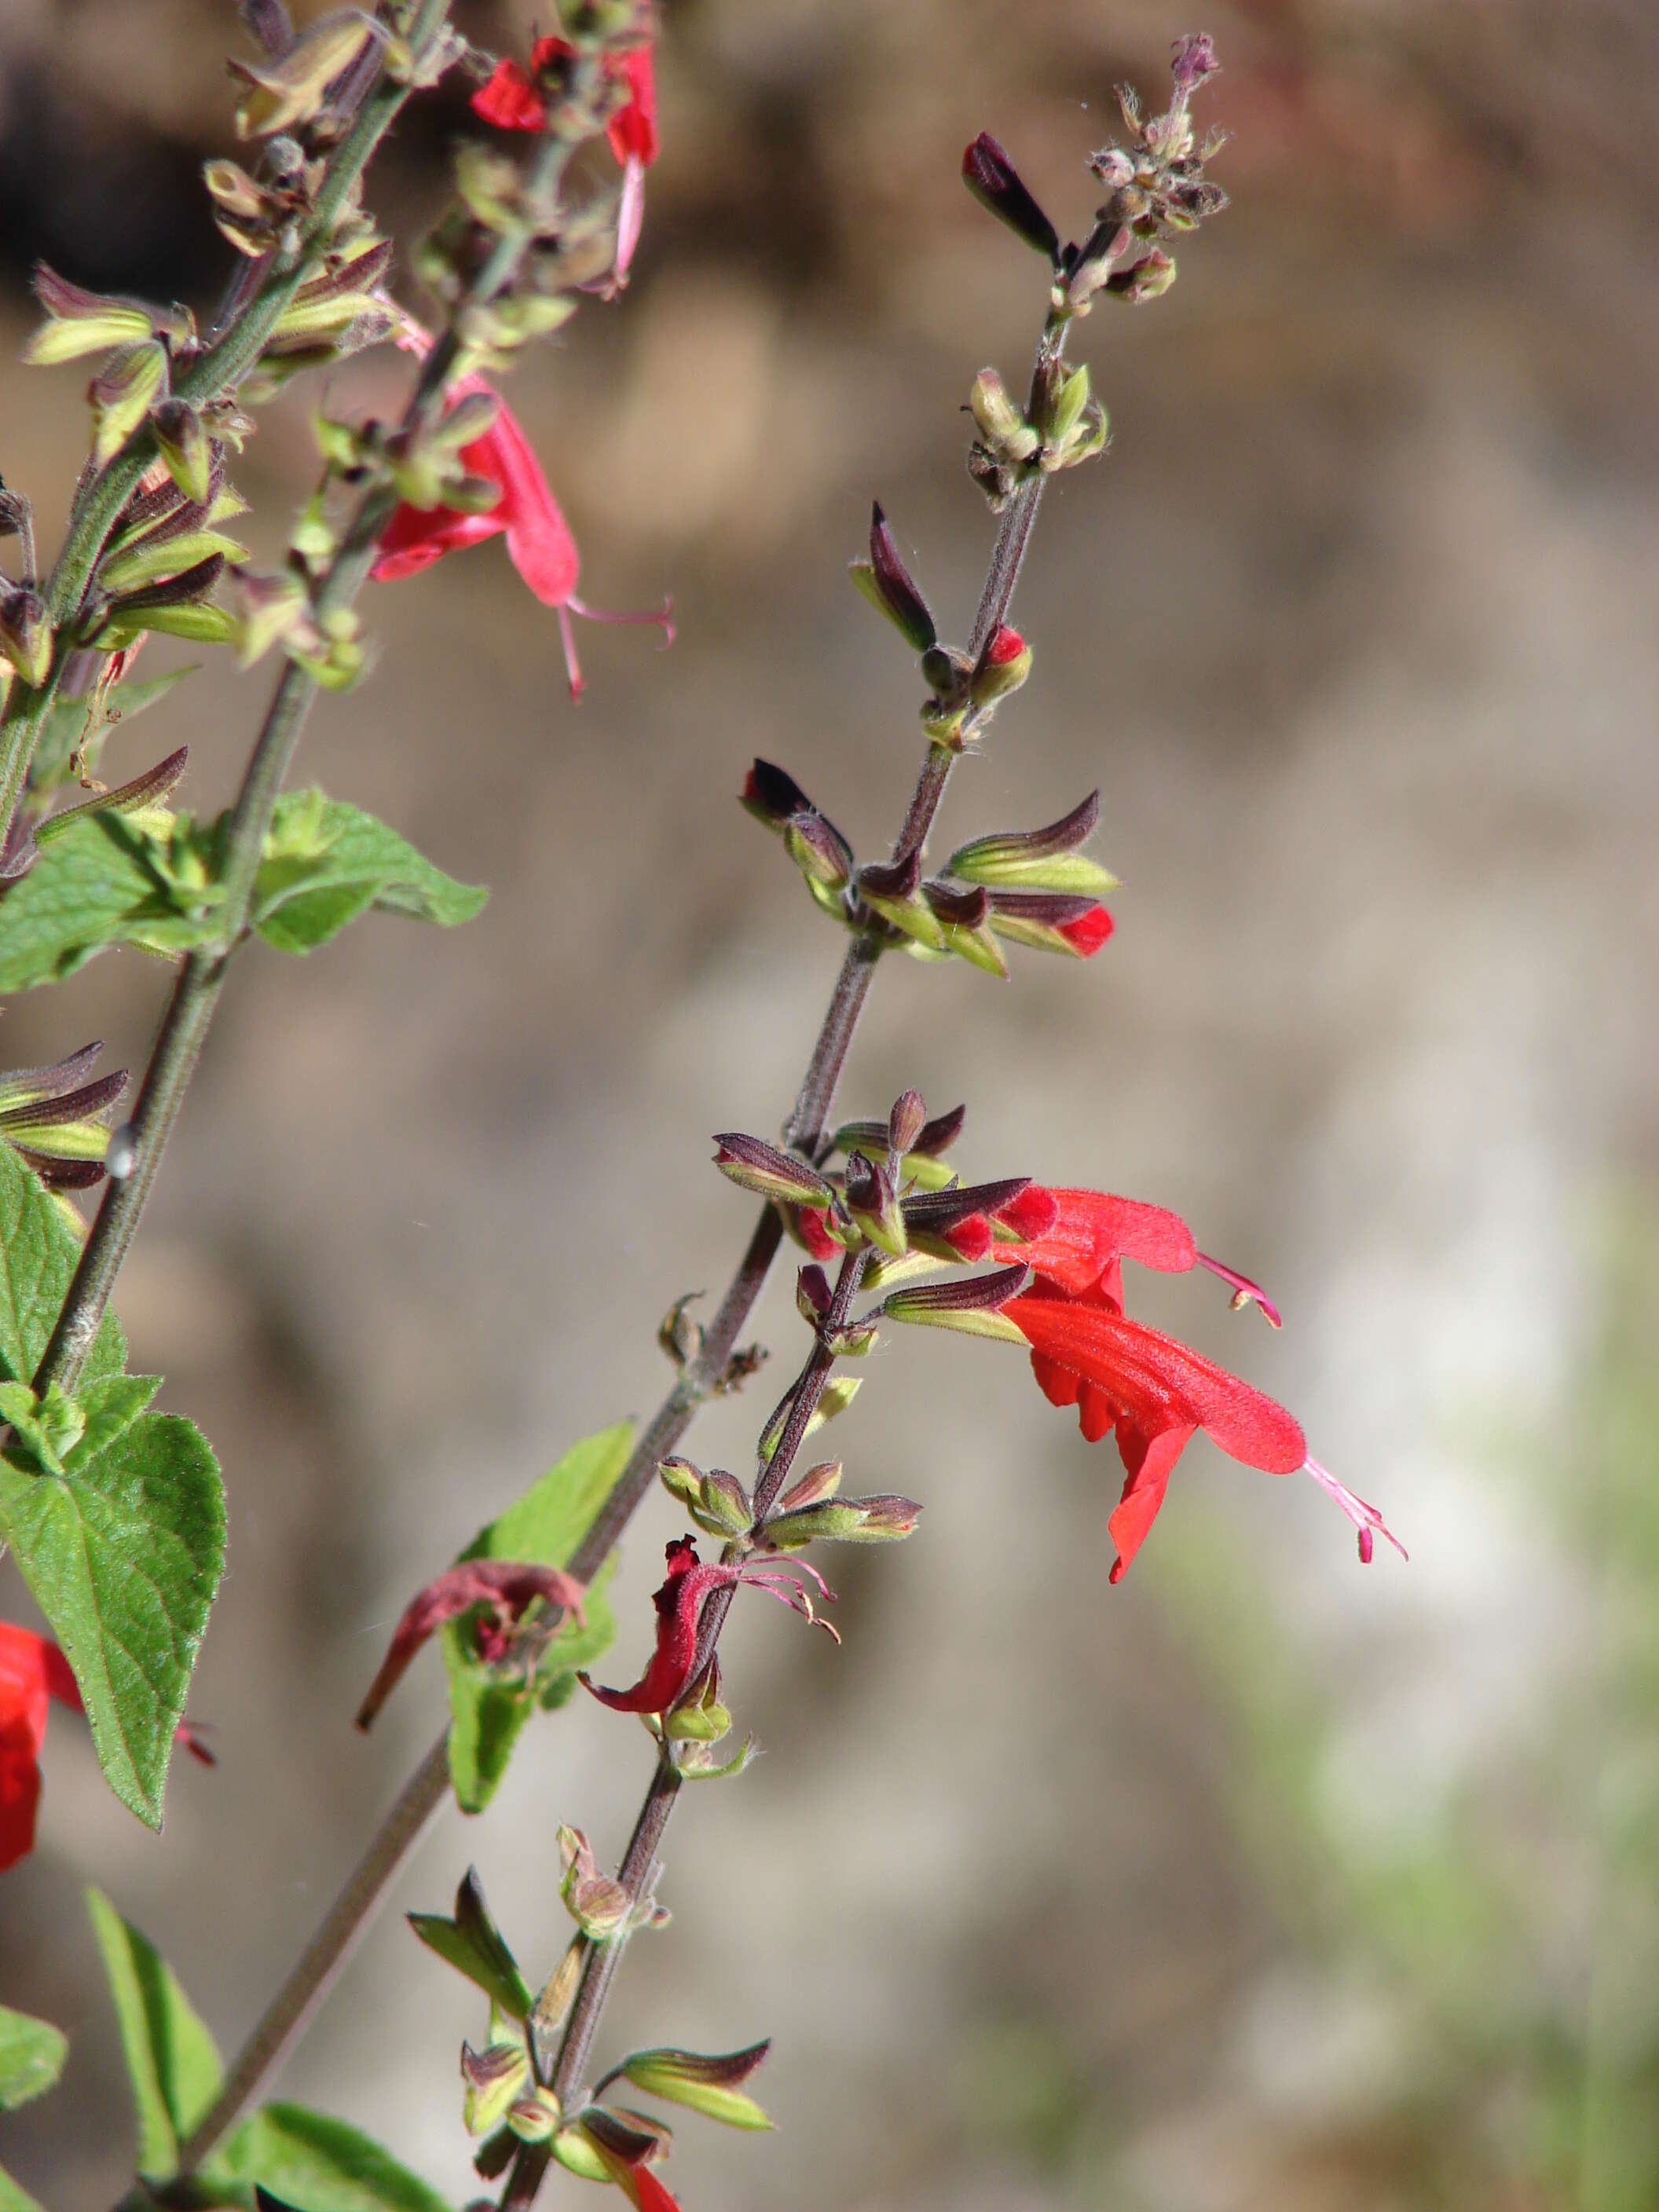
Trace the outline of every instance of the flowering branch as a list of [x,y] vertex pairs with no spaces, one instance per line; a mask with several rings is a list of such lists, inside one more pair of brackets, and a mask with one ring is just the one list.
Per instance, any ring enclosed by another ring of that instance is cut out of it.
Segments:
[[[284,665],[250,759],[224,839],[221,940],[190,951],[182,966],[138,1097],[118,1178],[113,1176],[33,1382],[38,1394],[51,1386],[72,1387],[94,1339],[121,1265],[133,1240],[224,985],[231,955],[248,933],[257,878],[279,796],[322,681],[314,669],[292,658]],[[460,329],[467,310],[491,301],[511,283],[530,245],[527,233],[506,231],[464,290],[445,331],[426,357],[398,432],[410,445],[435,422],[462,348]],[[320,631],[349,610],[369,573],[378,543],[400,503],[395,485],[381,481],[365,491],[313,597],[314,617]],[[526,198],[534,202],[551,201],[583,137],[583,102],[597,86],[600,64],[586,56],[574,65],[568,102],[554,112],[527,178]],[[447,9],[447,0],[425,0],[414,38],[435,39]]]
[[[446,1724],[396,1799],[301,1958],[249,2035],[214,2106],[182,2148],[181,2172],[191,2172],[205,2159],[268,2081],[331,1988],[442,1801],[448,1784]],[[683,1439],[700,1408],[719,1389],[784,1239],[781,1215],[769,1202],[762,1206],[745,1249],[697,1346],[647,1425],[568,1567],[584,1585],[593,1583],[657,1476],[657,1468]],[[817,1153],[877,963],[892,941],[872,917],[849,942],[787,1125],[787,1141],[806,1158]],[[975,651],[1005,622],[1014,597],[1045,479],[1038,475],[1022,485],[1000,519],[972,635]],[[893,848],[894,857],[919,849],[939,810],[957,754],[931,745]],[[638,1897],[680,1781],[659,1767],[617,1878]],[[1044,361],[1057,358],[1066,335],[1052,313],[1046,319],[1033,370],[1034,386]],[[614,1966],[596,1966],[581,1988],[596,2026]]]

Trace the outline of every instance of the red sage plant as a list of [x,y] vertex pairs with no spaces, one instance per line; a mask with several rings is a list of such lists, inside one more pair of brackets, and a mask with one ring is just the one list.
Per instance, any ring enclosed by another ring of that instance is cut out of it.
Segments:
[[[172,963],[173,994],[128,1119],[112,1127],[125,1074],[94,1075],[95,1044],[0,1079],[0,1532],[51,1631],[0,1622],[0,1865],[18,1860],[50,1822],[48,1703],[83,1711],[112,1789],[156,1828],[173,1743],[203,1750],[184,1705],[224,1560],[225,1504],[215,1455],[190,1420],[150,1409],[158,1378],[131,1374],[111,1298],[221,997],[250,936],[302,953],[372,907],[453,926],[483,902],[369,814],[288,780],[315,696],[366,680],[362,587],[407,580],[494,533],[570,640],[578,550],[537,456],[496,388],[522,348],[625,289],[659,137],[648,0],[566,0],[527,53],[480,55],[434,0],[325,12],[297,33],[279,0],[243,0],[254,50],[233,62],[240,155],[208,161],[204,184],[239,270],[207,330],[184,310],[86,290],[43,266],[31,361],[89,372],[90,447],[54,559],[42,566],[30,501],[0,489],[0,522],[16,550],[0,590],[0,991],[45,987],[110,949],[138,948]],[[1022,949],[1090,960],[1109,943],[1113,878],[1091,853],[1096,795],[1051,825],[976,835],[930,871],[926,848],[948,787],[1034,666],[1012,603],[1046,484],[1103,453],[1107,418],[1068,343],[1095,306],[1150,302],[1174,280],[1167,244],[1225,205],[1190,108],[1218,62],[1206,36],[1176,42],[1170,99],[1151,116],[1123,94],[1123,139],[1093,156],[1092,213],[1067,242],[988,135],[963,156],[968,189],[1036,255],[1042,318],[1031,374],[1017,392],[991,368],[971,378],[969,471],[994,521],[984,591],[963,643],[947,642],[879,505],[852,580],[915,658],[924,692],[918,776],[889,849],[863,860],[785,766],[757,760],[736,782],[845,945],[827,1012],[782,1138],[720,1133],[714,1164],[759,1206],[726,1291],[701,1331],[677,1307],[660,1333],[678,1373],[655,1417],[586,1437],[410,1600],[357,1715],[365,1729],[429,1638],[442,1649],[449,1717],[229,2068],[169,1968],[106,1898],[91,1893],[137,2108],[131,2205],[280,2204],[311,2212],[437,2208],[436,2194],[345,2118],[268,2099],[266,2090],[443,1796],[482,1812],[530,1720],[584,1688],[653,1740],[651,1784],[620,1866],[606,1875],[579,1827],[561,1827],[546,1888],[569,1924],[507,1942],[468,1870],[449,1914],[411,1915],[414,1934],[480,1992],[456,2113],[505,2212],[532,2203],[553,2166],[665,2209],[669,2128],[634,2100],[682,2106],[743,2130],[769,2124],[750,2085],[769,2046],[707,2055],[666,2044],[595,2061],[606,2002],[634,1933],[659,1924],[658,1849],[685,1786],[742,1773],[718,1645],[738,1590],[761,1590],[824,1628],[834,1595],[809,1547],[902,1540],[918,1528],[918,1501],[843,1494],[842,1464],[802,1450],[859,1389],[858,1364],[888,1333],[923,1325],[1026,1352],[1040,1389],[1121,1460],[1115,1583],[1146,1540],[1182,1450],[1200,1431],[1249,1469],[1310,1475],[1353,1522],[1366,1560],[1382,1519],[1316,1461],[1291,1412],[1131,1312],[1124,1267],[1210,1273],[1278,1326],[1267,1296],[1154,1204],[1045,1182],[1040,1160],[969,1183],[951,1164],[965,1114],[931,1115],[916,1089],[872,1119],[831,1121],[838,1085],[877,968],[892,953],[1006,974]],[[183,750],[111,787],[98,772],[110,731],[167,700],[177,678],[132,672],[152,632],[278,665],[236,801],[211,821],[175,806]],[[321,480],[297,511],[282,562],[260,568],[236,538],[235,459],[284,382],[386,343],[413,356],[408,402],[396,422],[318,412]],[[364,200],[364,172],[406,104],[456,75],[470,81],[478,131],[455,151],[451,202],[411,259],[435,333],[395,296],[396,257]],[[700,1406],[751,1377],[759,1360],[738,1339],[785,1243],[799,1247],[799,1371],[759,1427],[747,1480],[678,1451]],[[671,1542],[653,1622],[623,1626],[620,1688],[592,1672],[616,1632],[602,1578],[635,1506],[660,1481],[699,1533]],[[66,2046],[49,2022],[0,2016],[0,2103],[49,2088]]]

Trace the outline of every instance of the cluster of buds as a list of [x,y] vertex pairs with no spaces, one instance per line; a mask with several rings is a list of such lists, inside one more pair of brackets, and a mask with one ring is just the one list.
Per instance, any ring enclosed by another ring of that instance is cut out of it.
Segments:
[[[1106,943],[1115,925],[1101,898],[1117,885],[1115,876],[1080,850],[1098,823],[1097,793],[1057,822],[1032,831],[1000,833],[970,842],[951,854],[942,873],[928,876],[918,849],[892,861],[858,865],[847,842],[787,774],[769,763],[755,762],[740,795],[745,809],[780,836],[817,902],[848,927],[885,933],[888,940],[922,959],[959,957],[990,974],[1006,978],[1003,942],[1078,957],[1090,957]],[[814,1202],[779,1190],[767,1192],[788,1204]],[[878,1192],[870,1210],[881,1211]]]
[[470,1869],[457,1893],[453,1916],[411,1912],[408,1923],[420,1940],[481,1990],[489,2000],[489,2028],[481,2049],[464,2041],[460,2056],[464,2119],[469,2133],[483,2139],[475,2156],[476,2169],[487,2179],[501,2176],[522,2143],[544,2144],[560,2164],[584,2179],[620,2185],[635,2203],[654,2212],[673,2212],[673,2200],[650,2169],[666,2155],[672,2136],[668,2126],[629,2106],[599,2102],[617,2082],[739,2129],[764,2130],[772,2123],[744,2087],[769,2054],[768,2041],[724,2055],[660,2047],[630,2052],[605,2074],[592,2092],[579,2088],[568,2113],[550,2084],[556,2040],[574,2001],[586,1957],[593,1946],[622,1940],[636,1927],[663,1924],[668,1914],[599,1874],[586,1838],[578,1830],[562,1826],[557,1838],[563,1869],[562,1892],[580,1929],[539,1992],[533,1990],[489,1910],[476,1873]]
[[1130,142],[1093,155],[1090,165],[1107,192],[1084,240],[1061,244],[1057,230],[995,140],[983,133],[965,150],[963,173],[969,191],[1023,240],[1049,260],[1053,271],[1050,311],[1058,322],[1086,313],[1101,295],[1136,304],[1158,297],[1175,281],[1176,264],[1155,242],[1164,235],[1189,231],[1228,204],[1225,191],[1205,175],[1206,166],[1224,143],[1224,133],[1212,132],[1200,143],[1196,138],[1188,108],[1192,95],[1219,68],[1212,39],[1197,33],[1176,41],[1173,97],[1165,111],[1147,118],[1133,90],[1120,86],[1117,94]]
[[978,434],[969,447],[969,470],[994,513],[1000,513],[1024,483],[1079,465],[1104,451],[1109,435],[1105,410],[1091,395],[1090,374],[1086,364],[1070,370],[1060,358],[1045,354],[1035,374],[1029,408],[1018,408],[995,368],[982,368],[975,380],[969,402]]
[[[259,63],[232,59],[227,66],[241,89],[235,117],[237,136],[245,140],[303,131],[320,143],[336,135],[367,89],[367,70],[378,64],[387,27],[365,9],[348,9],[325,14],[295,37],[283,16],[264,9],[267,53]],[[413,66],[414,57],[404,56],[405,67]]]

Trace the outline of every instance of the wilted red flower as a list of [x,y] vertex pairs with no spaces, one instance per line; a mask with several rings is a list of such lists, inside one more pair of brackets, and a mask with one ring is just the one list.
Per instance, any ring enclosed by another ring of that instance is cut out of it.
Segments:
[[[82,1711],[81,1696],[69,1662],[55,1641],[12,1623],[0,1621],[0,1871],[8,1868],[33,1850],[42,1780],[39,1760],[46,1734],[49,1701],[54,1699],[72,1710]],[[188,1723],[179,1723],[177,1737],[203,1764],[214,1765],[214,1756]]]
[[[509,406],[484,379],[471,374],[457,380],[447,396],[446,412],[465,398],[485,392],[499,402],[495,417],[479,438],[459,449],[466,471],[497,485],[501,495],[495,506],[482,513],[398,505],[382,535],[371,574],[376,581],[397,580],[419,573],[445,556],[505,532],[509,557],[535,596],[558,613],[572,697],[579,697],[583,687],[571,623],[572,614],[599,621],[658,623],[672,642],[672,611],[615,614],[590,608],[574,595],[580,561],[574,540],[532,448]],[[430,349],[430,334],[407,319],[398,342],[422,357]]]
[[477,1640],[480,1656],[490,1662],[506,1657],[513,1630],[534,1602],[567,1610],[582,1623],[585,1585],[560,1570],[534,1563],[483,1559],[460,1562],[423,1587],[409,1603],[397,1625],[386,1656],[356,1716],[356,1725],[365,1732],[416,1654],[441,1625],[476,1607],[481,1607]]
[[667,1577],[653,1596],[658,1617],[656,1648],[643,1676],[627,1691],[596,1686],[585,1673],[577,1677],[601,1703],[617,1711],[655,1715],[670,1710],[690,1685],[696,1656],[700,1620],[704,1601],[714,1589],[744,1583],[764,1590],[840,1640],[831,1625],[817,1617],[802,1577],[810,1577],[826,1597],[833,1595],[817,1571],[802,1562],[799,1567],[750,1561],[738,1565],[700,1561],[694,1540],[684,1537],[666,1547]]

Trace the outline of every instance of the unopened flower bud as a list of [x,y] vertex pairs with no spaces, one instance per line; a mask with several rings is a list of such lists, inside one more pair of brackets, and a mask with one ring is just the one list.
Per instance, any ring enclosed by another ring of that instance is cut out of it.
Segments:
[[32,286],[49,319],[34,334],[24,349],[23,360],[33,365],[52,365],[149,338],[155,328],[150,310],[140,302],[118,296],[99,295],[74,285],[41,262],[35,264]]
[[854,866],[853,848],[827,819],[814,810],[795,815],[784,825],[782,835],[785,848],[811,884],[838,892],[850,881]]
[[1097,901],[1085,896],[999,890],[990,894],[990,927],[997,936],[1031,947],[1087,958],[1100,950],[1114,932],[1112,915]]
[[529,2094],[513,2100],[506,2114],[507,2124],[514,2136],[522,2142],[534,2143],[548,2142],[559,2127],[562,2118],[561,2107],[550,2090],[538,2086]]
[[1095,832],[1100,811],[1097,791],[1055,823],[1026,832],[996,833],[974,841],[957,849],[946,863],[946,872],[955,878],[990,887],[1100,895],[1117,887],[1117,879],[1103,866],[1077,849]]
[[1132,304],[1141,304],[1163,295],[1176,280],[1177,268],[1173,258],[1155,246],[1147,254],[1124,270],[1114,273],[1105,287],[1109,293]]
[[165,393],[168,373],[167,355],[160,342],[151,339],[121,349],[88,387],[88,397],[93,411],[94,426],[94,460],[101,468],[143,422],[158,398]]
[[797,1275],[796,1297],[798,1310],[804,1320],[814,1327],[830,1310],[832,1295],[827,1277],[822,1266],[815,1262],[799,1268]]
[[783,1152],[761,1139],[739,1133],[726,1133],[714,1136],[717,1149],[714,1163],[737,1185],[769,1199],[792,1205],[821,1207],[830,1202],[834,1192],[826,1179],[798,1156]]
[[327,91],[351,69],[370,39],[384,35],[363,10],[345,9],[320,17],[281,57],[253,64],[234,60],[228,64],[232,75],[246,87],[236,112],[236,129],[240,137],[262,137],[313,121],[325,109]]
[[945,949],[942,932],[926,901],[921,896],[921,861],[919,853],[913,853],[901,862],[870,864],[860,870],[857,878],[858,895],[872,909],[905,934],[939,951]]
[[169,398],[151,409],[150,426],[159,453],[173,479],[188,500],[205,507],[211,495],[212,448],[198,412],[186,402]]
[[238,570],[234,576],[237,604],[234,637],[240,666],[249,667],[274,645],[310,624],[311,608],[308,592],[302,579],[291,570],[261,572]]
[[834,1358],[856,1358],[866,1356],[875,1346],[879,1334],[874,1324],[868,1322],[858,1322],[821,1332],[820,1340],[825,1350]]
[[884,1162],[874,1161],[855,1151],[848,1159],[844,1181],[844,1196],[848,1214],[870,1241],[885,1252],[901,1255],[907,1249],[904,1221],[892,1177]]
[[459,2068],[465,2086],[463,2111],[464,2122],[470,2134],[479,2135],[492,2132],[506,2118],[508,2108],[517,2101],[531,2075],[527,2051],[522,2041],[490,2045],[479,2052],[463,2042]]
[[890,1111],[888,1131],[889,1149],[902,1157],[910,1151],[927,1122],[927,1108],[921,1094],[914,1088],[900,1094]]
[[841,1484],[843,1470],[842,1462],[821,1462],[810,1468],[785,1490],[777,1503],[781,1511],[793,1511],[834,1497]]
[[1002,147],[988,134],[981,132],[965,150],[963,163],[963,181],[975,198],[1031,247],[1054,260],[1060,241],[1054,225],[1024,184]]
[[7,586],[0,579],[0,657],[16,671],[25,683],[36,689],[45,682],[52,665],[53,633],[44,599],[32,588]]
[[688,1507],[701,1503],[703,1476],[701,1470],[683,1457],[674,1456],[659,1461],[658,1467],[659,1478],[672,1496]]
[[1021,687],[1028,678],[1032,663],[1032,651],[1021,634],[1006,625],[1000,625],[988,641],[971,681],[970,696],[972,705],[977,712]]
[[702,1480],[701,1509],[692,1516],[711,1533],[732,1538],[747,1534],[753,1520],[753,1510],[747,1492],[736,1476],[723,1469],[714,1469]]
[[937,629],[927,602],[905,568],[879,503],[873,505],[869,561],[852,563],[848,571],[855,585],[870,602],[890,618],[915,650],[921,653],[936,642]]
[[895,1291],[884,1301],[883,1310],[892,1320],[921,1325],[933,1326],[1024,1346],[1028,1341],[1015,1324],[1002,1315],[1000,1309],[1026,1289],[1033,1277],[1030,1267],[1018,1264],[982,1276],[906,1288]]
[[707,2056],[676,2048],[634,2051],[624,2060],[619,2071],[632,2085],[654,2097],[687,2107],[728,2125],[757,2130],[770,2129],[772,2124],[762,2107],[740,2087],[760,2067],[770,2051],[769,2039],[744,2050],[719,2056]]
[[978,372],[970,392],[970,409],[985,444],[1000,461],[1023,462],[1036,453],[1042,441],[1039,433],[1010,397],[997,370],[988,368]]
[[891,1494],[854,1499],[831,1499],[783,1513],[766,1525],[766,1542],[779,1550],[798,1549],[814,1540],[871,1543],[899,1540],[914,1533],[922,1508],[913,1501]]
[[[804,1434],[809,1436],[847,1409],[862,1386],[862,1376],[833,1376],[822,1390],[815,1412],[810,1419]],[[787,1400],[772,1419],[760,1440],[757,1455],[763,1462],[770,1461],[781,1442],[787,1419],[790,1402]]]
[[963,890],[936,880],[925,885],[926,900],[939,926],[945,950],[1006,981],[1007,969],[988,927],[990,896],[981,886]]

